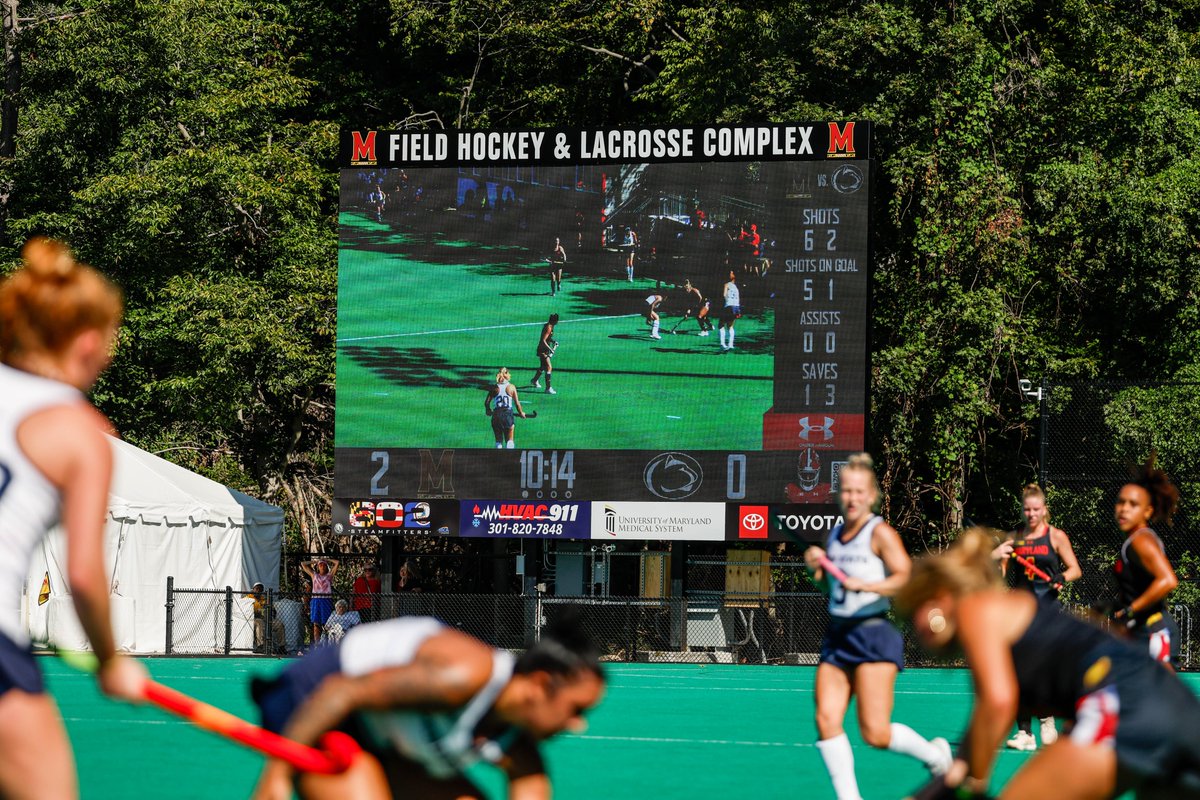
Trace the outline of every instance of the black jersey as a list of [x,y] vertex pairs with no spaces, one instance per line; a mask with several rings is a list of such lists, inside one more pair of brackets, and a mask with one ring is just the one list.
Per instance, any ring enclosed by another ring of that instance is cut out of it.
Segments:
[[1162,785],[1180,788],[1175,797],[1194,797],[1193,791],[1200,789],[1200,701],[1174,674],[1153,661],[1141,647],[1119,639],[1061,610],[1057,604],[1039,603],[1028,628],[1011,648],[1019,690],[1019,713],[1042,717],[1051,715],[1074,721],[1081,700],[1099,691],[1114,691],[1120,703],[1115,729],[1115,745],[1119,763],[1129,772],[1134,785]]
[[[1129,606],[1137,597],[1141,596],[1156,578],[1143,564],[1132,544],[1133,535],[1123,541],[1117,560],[1114,564],[1113,568],[1118,588],[1119,601],[1122,606]],[[1133,618],[1137,627],[1145,626],[1149,621],[1160,619],[1165,611],[1165,602],[1159,601],[1137,613]],[[1163,547],[1161,540],[1153,530],[1146,528],[1140,535],[1147,533],[1153,538],[1157,547],[1162,551]]]
[[[1044,535],[1025,539],[1025,532],[1021,531],[1014,533],[1011,542],[1013,549],[1013,555],[1030,562],[1047,575],[1054,576],[1059,570],[1059,559],[1054,549],[1049,527]],[[1057,592],[1049,581],[1037,575],[1014,557],[1009,560],[1006,573],[1010,587],[1032,591],[1039,599],[1056,598]]]

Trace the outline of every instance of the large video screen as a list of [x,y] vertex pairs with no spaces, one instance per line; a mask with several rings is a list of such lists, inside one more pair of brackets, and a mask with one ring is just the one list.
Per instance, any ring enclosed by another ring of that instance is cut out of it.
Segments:
[[[336,493],[347,528],[412,530],[417,514],[432,532],[466,532],[488,518],[487,503],[549,503],[540,515],[563,531],[563,516],[581,502],[829,505],[845,455],[863,447],[868,375],[869,224],[870,190],[869,131],[865,123],[823,123],[597,131],[345,132],[342,155],[337,330]],[[585,527],[606,524],[598,510]]]

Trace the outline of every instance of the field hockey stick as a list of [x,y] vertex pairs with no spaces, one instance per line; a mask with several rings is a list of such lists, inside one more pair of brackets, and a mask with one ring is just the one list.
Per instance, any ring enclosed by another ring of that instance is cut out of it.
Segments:
[[[326,732],[321,739],[321,749],[307,746],[257,726],[216,707],[200,701],[150,679],[146,679],[143,690],[143,699],[160,708],[184,718],[198,727],[237,742],[266,755],[285,761],[297,770],[325,774],[337,774],[345,771],[360,750],[358,744],[347,734],[337,731]],[[56,654],[69,666],[94,674],[98,668],[98,663],[93,653],[57,650]]]
[[822,554],[819,559],[819,563],[822,569],[829,575],[833,577],[843,584],[847,581],[848,577],[842,570],[827,557],[827,555]]
[[[1064,584],[1054,582],[1052,576],[1041,569],[1031,560],[1015,553],[1010,553],[1009,556],[1015,560],[1035,576],[1051,584],[1057,592],[1062,590]],[[1003,543],[995,537],[992,538],[998,545]]]
[[532,419],[537,417],[538,413],[535,409],[524,413],[524,419]]

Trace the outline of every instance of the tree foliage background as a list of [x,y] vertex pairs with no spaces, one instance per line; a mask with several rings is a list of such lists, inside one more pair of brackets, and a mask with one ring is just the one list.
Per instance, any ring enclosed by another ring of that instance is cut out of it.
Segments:
[[[1075,0],[1049,5],[1028,0],[833,2],[821,0],[725,3],[712,0],[102,0],[21,2],[15,34],[15,156],[1,160],[3,246],[11,255],[32,232],[66,237],[83,258],[116,276],[129,295],[128,325],[114,365],[95,397],[131,441],[288,507],[291,524],[310,547],[330,496],[336,263],[336,133],[342,125],[546,126],[865,119],[875,123],[877,163],[871,446],[883,466],[888,515],[913,543],[935,545],[967,517],[1007,524],[1016,521],[1020,486],[1035,476],[1037,409],[1017,391],[1017,379],[1163,379],[1200,370],[1200,1],[1116,5]],[[1194,453],[1197,446],[1175,441],[1163,458]],[[1196,438],[1192,419],[1173,434]]]

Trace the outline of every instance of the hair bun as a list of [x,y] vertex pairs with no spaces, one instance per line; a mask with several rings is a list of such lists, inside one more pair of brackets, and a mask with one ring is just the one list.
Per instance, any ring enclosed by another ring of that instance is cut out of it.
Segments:
[[30,238],[22,250],[22,256],[29,273],[39,279],[46,280],[63,281],[70,277],[76,267],[76,263],[68,247],[62,242],[42,236]]

